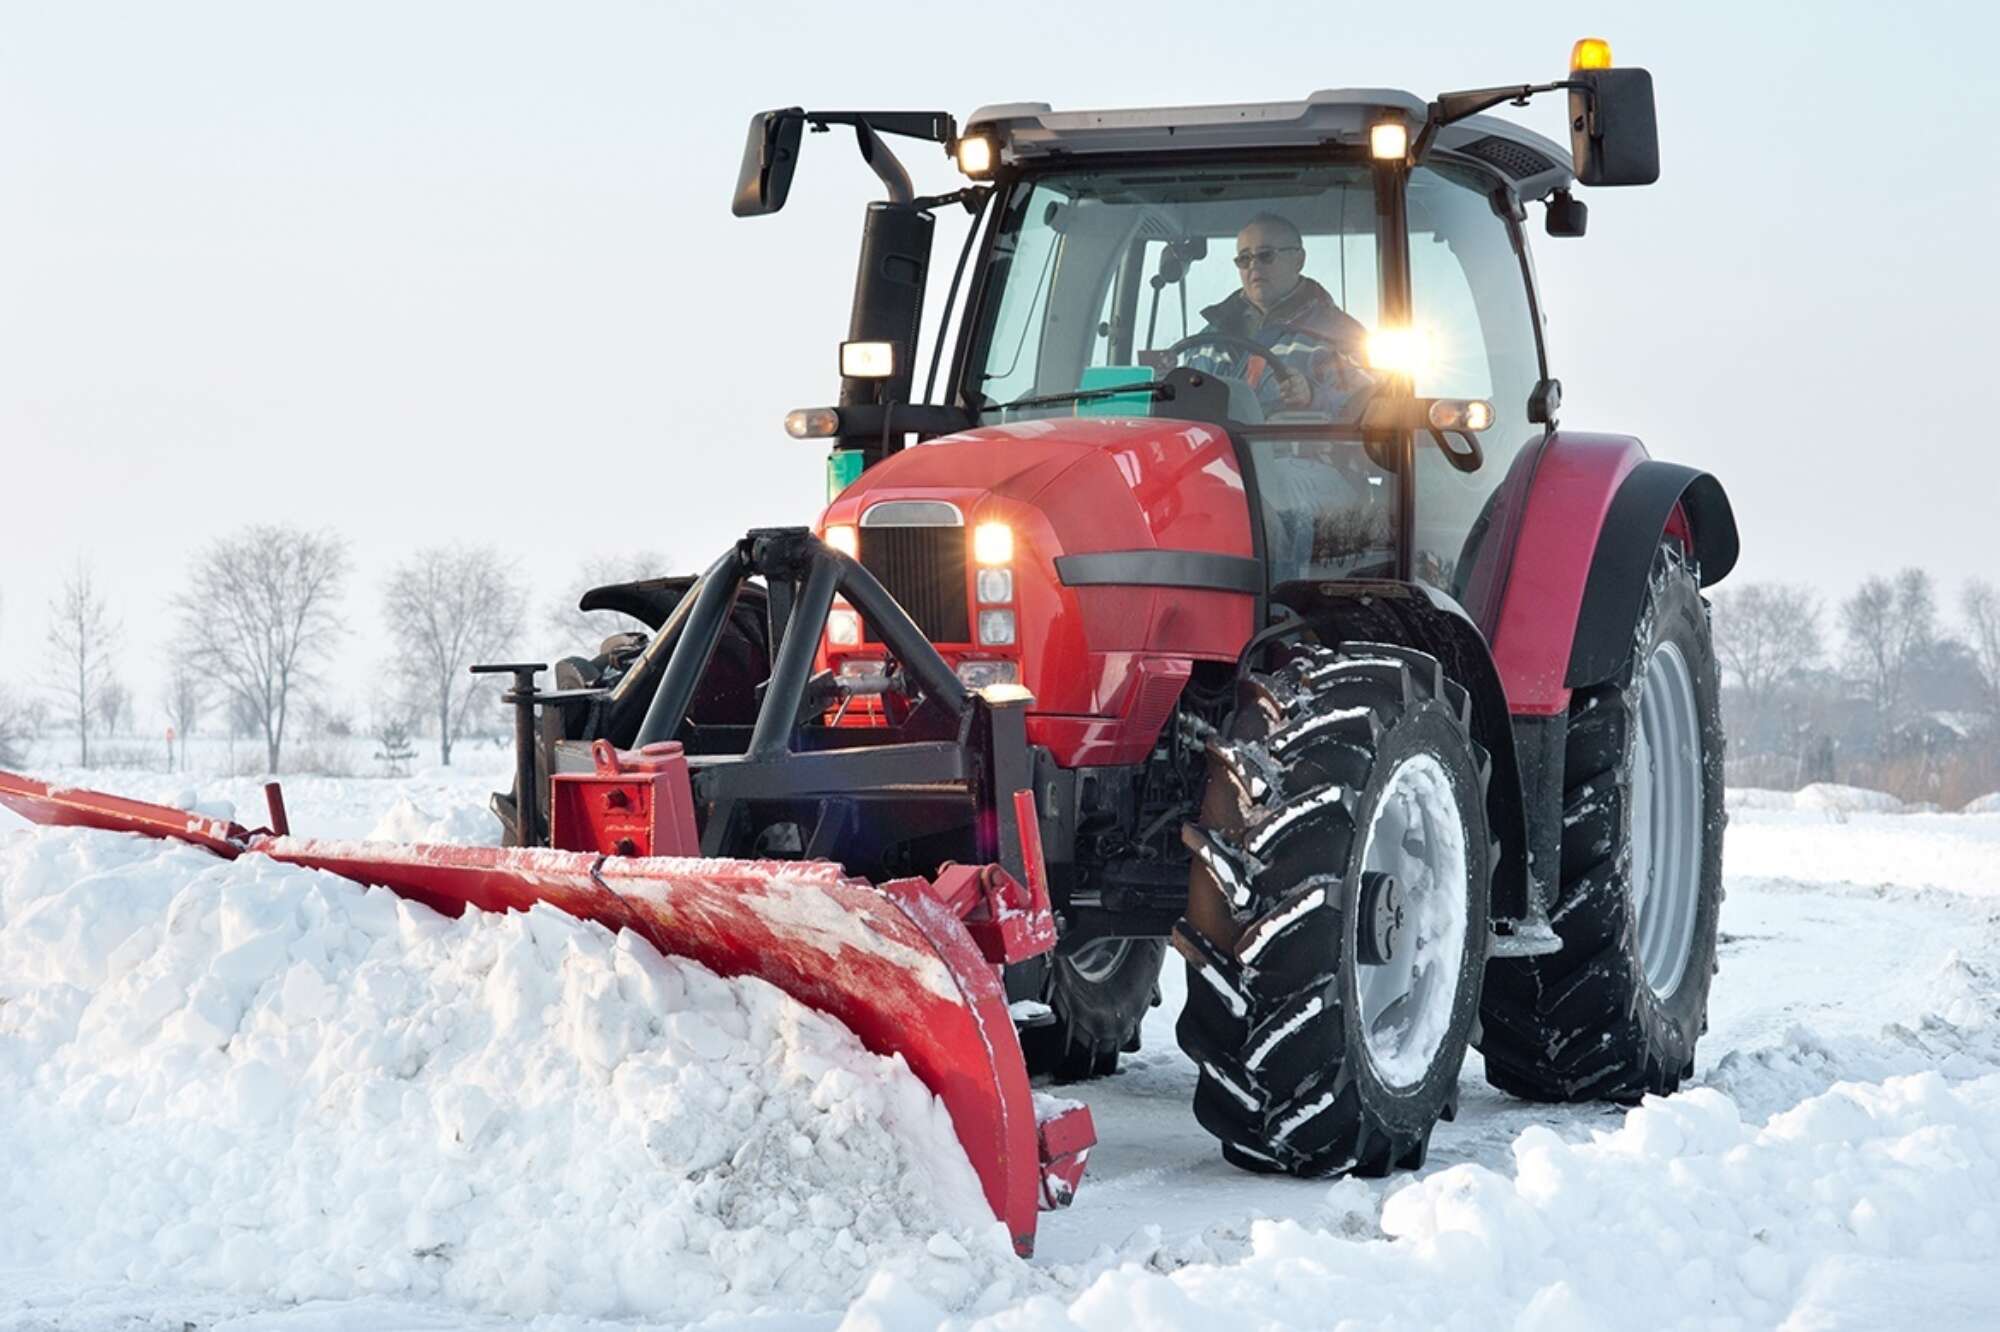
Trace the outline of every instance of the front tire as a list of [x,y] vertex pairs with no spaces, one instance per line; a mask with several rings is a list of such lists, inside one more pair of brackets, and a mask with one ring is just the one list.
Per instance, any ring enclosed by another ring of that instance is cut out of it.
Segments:
[[1560,883],[1550,916],[1564,947],[1552,956],[1493,960],[1487,976],[1481,1047],[1490,1084],[1537,1102],[1634,1101],[1646,1094],[1670,1094],[1693,1072],[1696,1041],[1704,1029],[1716,954],[1724,815],[1719,687],[1706,608],[1696,576],[1676,544],[1666,544],[1654,559],[1630,662],[1617,680],[1573,695],[1566,741]]
[[1156,1001],[1166,941],[1158,938],[1101,938],[1075,944],[1068,940],[1060,941],[1043,974],[1040,998],[1052,1010],[1053,1022],[1021,1031],[1022,1050],[1031,1076],[1048,1075],[1061,1084],[1109,1076],[1117,1071],[1121,1052],[1137,1051],[1143,1019]]
[[1401,647],[1355,643],[1340,650],[1308,647],[1274,674],[1247,678],[1226,741],[1211,742],[1202,820],[1186,832],[1194,856],[1188,913],[1173,938],[1189,965],[1188,997],[1176,1034],[1199,1069],[1194,1111],[1231,1161],[1247,1169],[1317,1175],[1344,1171],[1373,1176],[1422,1165],[1436,1120],[1452,1115],[1485,960],[1493,853],[1486,812],[1487,760],[1470,736],[1470,700],[1430,656]]

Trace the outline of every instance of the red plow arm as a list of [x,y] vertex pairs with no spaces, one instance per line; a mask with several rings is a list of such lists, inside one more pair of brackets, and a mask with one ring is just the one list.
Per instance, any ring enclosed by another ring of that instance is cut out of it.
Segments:
[[1094,1138],[1085,1108],[1038,1125],[1024,1063],[996,963],[1043,950],[1054,941],[1046,894],[1024,888],[995,866],[949,866],[936,877],[871,885],[828,863],[605,856],[591,852],[330,841],[274,835],[182,811],[0,772],[0,803],[34,822],[132,832],[190,842],[227,857],[254,853],[386,888],[454,917],[468,908],[500,912],[544,903],[615,930],[629,928],[669,955],[691,959],[724,976],[756,976],[845,1024],[873,1052],[899,1055],[945,1106],[991,1206],[1023,1254],[1031,1252],[1038,1210],[1067,1202]]

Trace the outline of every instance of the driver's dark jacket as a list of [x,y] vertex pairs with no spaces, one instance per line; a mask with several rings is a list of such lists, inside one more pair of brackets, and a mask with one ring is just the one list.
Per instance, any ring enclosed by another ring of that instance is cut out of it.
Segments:
[[[1339,309],[1325,288],[1312,279],[1302,277],[1294,289],[1268,311],[1259,311],[1240,290],[1200,312],[1208,322],[1206,330],[1239,336],[1270,348],[1275,358],[1289,369],[1305,374],[1314,387],[1314,409],[1332,412],[1347,393],[1330,382],[1321,353],[1329,346],[1357,363],[1363,359],[1366,330],[1360,322]],[[1253,383],[1261,399],[1274,407],[1280,399],[1276,376],[1265,375]],[[1226,352],[1209,354],[1211,371],[1245,377]],[[1317,336],[1304,337],[1290,331],[1295,328]]]

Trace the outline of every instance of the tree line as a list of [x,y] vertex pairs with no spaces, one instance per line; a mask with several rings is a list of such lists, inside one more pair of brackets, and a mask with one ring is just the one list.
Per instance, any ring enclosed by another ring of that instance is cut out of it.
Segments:
[[[278,525],[254,525],[213,541],[197,553],[172,604],[175,625],[158,709],[182,744],[207,720],[220,714],[230,734],[262,739],[268,772],[281,772],[287,743],[308,708],[324,712],[332,693],[328,673],[349,630],[345,616],[352,572],[349,547],[339,535]],[[517,565],[491,545],[439,545],[418,550],[395,567],[377,592],[388,653],[383,672],[392,685],[373,722],[378,735],[420,728],[436,735],[440,763],[450,765],[454,745],[490,720],[478,707],[496,700],[492,681],[469,674],[471,664],[514,658],[524,631],[528,590]],[[0,764],[20,766],[30,743],[51,728],[74,735],[78,765],[91,765],[94,739],[114,734],[135,718],[136,702],[118,673],[124,631],[90,565],[79,559],[48,606],[37,687],[23,693],[0,687]],[[574,593],[598,584],[660,574],[666,561],[650,551],[587,560],[571,592],[548,611],[544,626],[568,646],[592,648],[611,626],[602,618],[575,608]]]
[[1948,616],[1947,599],[1928,570],[1907,568],[1891,576],[1870,576],[1828,611],[1816,593],[1801,585],[1762,581],[1719,590],[1712,603],[1714,639],[1723,682],[1732,781],[1745,785],[1795,785],[1809,781],[1845,781],[1891,791],[1908,799],[1950,803],[2000,788],[2000,591],[1986,579],[1970,578],[1957,590],[1955,624]]

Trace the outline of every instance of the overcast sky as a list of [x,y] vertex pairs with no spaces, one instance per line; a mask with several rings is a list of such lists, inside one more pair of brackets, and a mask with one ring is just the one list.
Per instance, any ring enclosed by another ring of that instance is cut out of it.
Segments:
[[[727,208],[748,115],[773,105],[970,109],[985,102],[1043,100],[1067,108],[1293,99],[1320,87],[1393,86],[1417,92],[1560,77],[1572,39],[1597,34],[1657,80],[1664,176],[1653,189],[1590,192],[1591,235],[1575,242],[1535,238],[1566,427],[1636,433],[1657,455],[1713,469],[1733,494],[1745,548],[1736,578],[1806,580],[1835,597],[1867,573],[1909,564],[2000,579],[1995,318],[2000,305],[1994,9],[1976,4],[1076,4],[884,4],[6,3],[0,19],[0,680],[38,679],[47,605],[68,563],[87,555],[125,628],[120,670],[153,718],[176,581],[204,541],[255,519],[331,528],[354,543],[347,646],[333,684],[361,716],[385,653],[375,606],[388,566],[421,543],[499,542],[534,581],[537,618],[587,556],[650,546],[692,570],[749,526],[810,522],[823,493],[823,447],[783,436],[786,409],[831,400],[869,176],[845,138],[811,141],[786,213],[738,222]],[[955,186],[941,152],[907,150],[920,189]],[[1506,113],[1560,138],[1561,101]]]

